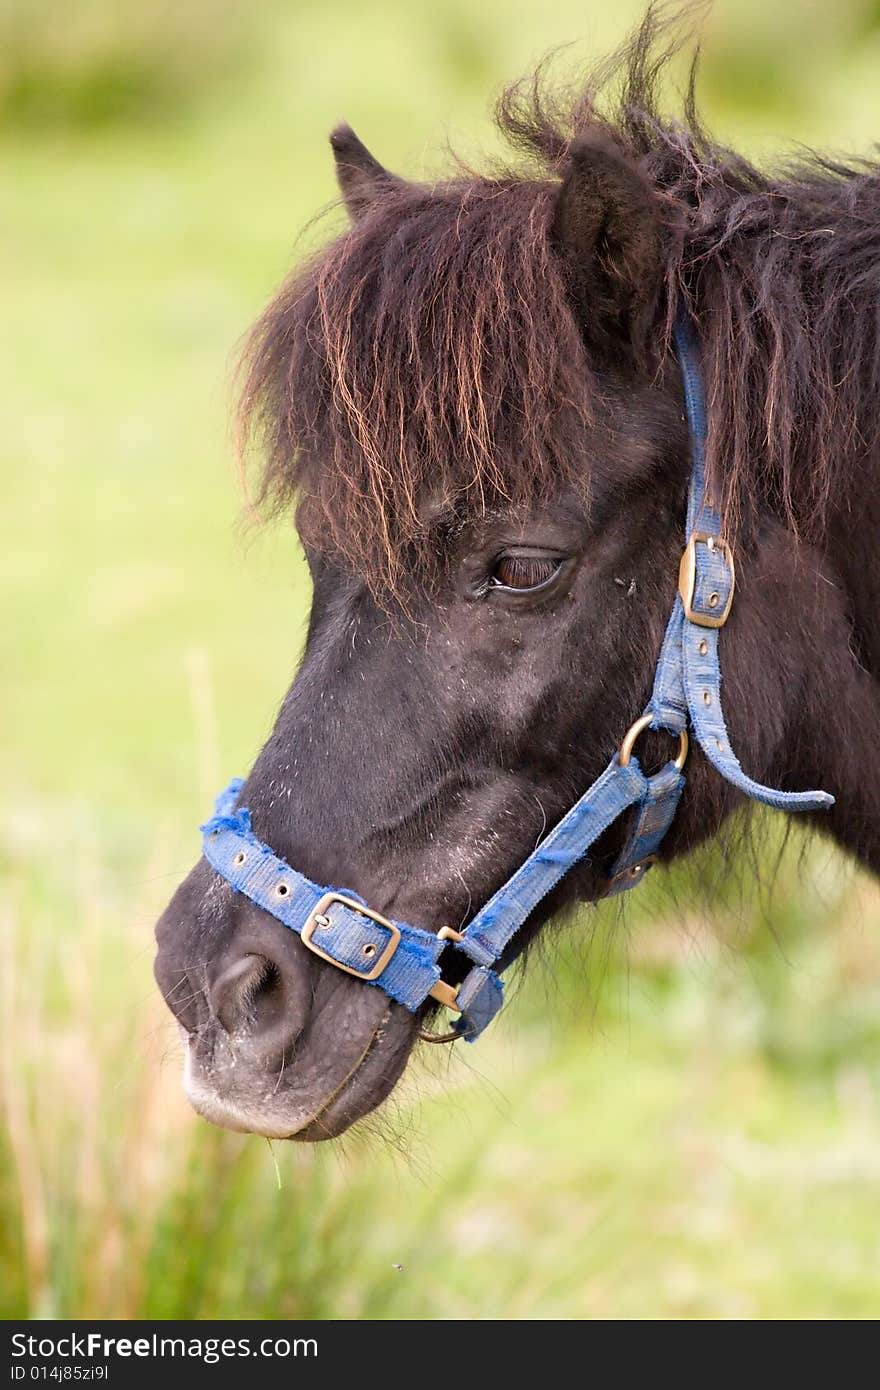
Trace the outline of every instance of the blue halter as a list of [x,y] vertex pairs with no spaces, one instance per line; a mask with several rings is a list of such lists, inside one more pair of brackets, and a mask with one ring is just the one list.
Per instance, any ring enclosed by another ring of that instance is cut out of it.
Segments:
[[[705,465],[706,414],[700,368],[699,345],[691,322],[680,316],[674,340],[683,378],[692,456],[685,549],[681,562],[678,591],[662,644],[651,697],[604,772],[461,932],[445,926],[437,934],[383,918],[354,894],[314,885],[252,834],[249,812],[235,804],[244,782],[236,778],[217,800],[214,816],[201,829],[207,862],[235,889],[299,935],[304,945],[320,958],[378,988],[414,1013],[431,997],[459,1013],[453,1035],[475,1040],[502,1005],[502,980],[492,967],[537,905],[615,820],[630,807],[638,808],[632,828],[614,866],[606,891],[612,895],[636,887],[652,864],[676,811],[685,783],[683,772],[690,728],[709,761],[723,777],[750,798],[782,810],[816,810],[830,807],[835,799],[825,791],[783,792],[755,783],[743,771],[731,747],[721,707],[718,637],[730,611],[735,585],[734,562],[713,499],[706,494]],[[650,727],[679,736],[678,756],[654,775],[646,777],[632,751],[639,733]],[[458,989],[441,979],[440,958],[449,943],[471,961],[471,969]]]

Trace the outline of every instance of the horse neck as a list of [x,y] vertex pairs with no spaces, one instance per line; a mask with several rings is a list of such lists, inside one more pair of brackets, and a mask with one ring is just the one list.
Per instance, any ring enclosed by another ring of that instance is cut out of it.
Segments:
[[746,192],[735,187],[701,218],[680,264],[700,267],[692,294],[704,339],[707,393],[714,419],[706,453],[710,475],[723,479],[733,515],[758,519],[767,513],[823,555],[833,583],[844,590],[855,642],[864,668],[880,681],[880,408],[880,174],[805,166],[799,175]]
[[832,788],[838,800],[828,815],[815,817],[815,824],[876,874],[880,874],[880,573],[880,448],[864,451],[853,450],[815,540],[801,547],[797,571],[813,571],[814,582],[803,587],[799,613],[790,615],[802,630],[802,698],[789,737],[797,743],[805,774],[815,770],[821,784]]
[[[722,404],[718,468],[733,458],[743,499],[757,521],[765,517],[770,556],[773,600],[760,647],[786,634],[792,644],[777,673],[785,695],[777,712],[787,728],[767,775],[795,779],[787,785],[828,787],[838,798],[833,810],[810,819],[877,873],[880,869],[880,423],[880,179],[861,177],[819,191],[828,204],[817,208],[816,188],[804,192],[803,237],[799,240],[797,190],[790,192],[786,227],[774,229],[773,199],[768,199],[764,235],[731,250],[701,308],[709,363],[718,374],[707,382],[710,397],[728,390],[729,427],[725,436]],[[761,365],[737,378],[737,328],[753,335],[742,358]],[[725,316],[724,304],[765,305],[764,319],[743,310],[741,325]],[[742,679],[743,692],[761,687],[755,646]],[[743,425],[730,403],[738,390],[752,414]],[[756,245],[779,257],[775,273],[760,261]],[[792,351],[782,363],[767,344],[787,342]],[[822,251],[817,233],[824,222],[830,232]],[[779,404],[779,414],[768,425],[768,407]],[[779,254],[784,229],[788,236],[786,258]]]
[[860,665],[875,681],[880,682],[880,528],[880,449],[861,459],[857,474],[844,496],[835,502],[830,510],[822,541],[822,549],[834,572],[834,579],[845,591],[851,628],[851,645]]

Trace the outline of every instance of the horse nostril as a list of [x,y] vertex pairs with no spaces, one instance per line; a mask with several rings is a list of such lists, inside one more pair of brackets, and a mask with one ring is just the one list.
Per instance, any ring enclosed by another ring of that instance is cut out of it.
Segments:
[[217,1018],[227,1033],[240,1032],[259,1009],[261,998],[271,992],[278,978],[277,968],[268,958],[258,954],[245,954],[224,970],[210,986],[209,998]]

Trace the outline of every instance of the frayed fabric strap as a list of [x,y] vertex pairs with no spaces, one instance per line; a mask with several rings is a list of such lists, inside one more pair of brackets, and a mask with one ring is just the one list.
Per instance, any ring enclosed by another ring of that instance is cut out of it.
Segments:
[[[683,753],[652,776],[646,778],[635,757],[616,754],[602,774],[461,933],[452,932],[453,948],[469,957],[470,969],[454,996],[459,1016],[454,1031],[472,1042],[496,1015],[503,999],[503,982],[493,967],[537,906],[617,819],[631,810],[632,822],[605,889],[608,896],[638,885],[654,861],[675,814],[686,782],[681,771],[689,728],[711,763],[726,780],[752,799],[783,810],[815,810],[830,807],[835,799],[824,791],[787,792],[763,786],[747,776],[733,752],[723,717],[720,692],[719,634],[732,601],[735,581],[732,556],[722,537],[720,516],[706,490],[705,463],[706,417],[697,337],[690,319],[679,316],[674,336],[684,385],[692,460],[686,527],[688,588],[676,597],[661,648],[652,693],[643,718],[653,728],[681,736]],[[244,784],[235,778],[217,800],[214,815],[202,828],[204,857],[229,884],[298,935],[314,954],[390,996],[411,1012],[417,1012],[437,988],[444,1000],[453,993],[441,980],[440,958],[448,942],[432,932],[380,917],[353,892],[317,886],[278,856],[253,833],[249,811],[238,803]]]
[[723,539],[720,514],[706,487],[705,448],[707,421],[698,342],[691,319],[680,314],[675,327],[675,340],[683,381],[689,429],[692,467],[687,516],[687,539],[693,555],[693,582],[688,615],[680,594],[676,598],[659,658],[652,695],[646,711],[654,716],[652,726],[676,731],[689,725],[707,759],[726,780],[751,799],[784,811],[810,811],[826,809],[834,804],[834,796],[820,790],[789,792],[767,787],[751,779],[743,770],[732,749],[722,710],[719,650],[720,627],[705,625],[729,607],[734,581],[732,558]]
[[[202,827],[204,857],[231,886],[300,935],[321,902],[332,890],[314,884],[259,840],[250,830],[250,816],[245,808],[231,809],[243,783],[236,778],[217,800],[214,817]],[[340,900],[359,903],[358,895],[341,889],[337,899],[327,906],[314,932],[314,946],[340,966],[365,979],[391,943],[392,933],[373,918]],[[375,981],[391,997],[413,1011],[422,1004],[441,974],[437,962],[445,943],[433,934],[395,922],[400,939],[383,972]]]
[[541,843],[533,853],[475,916],[459,944],[462,951],[480,965],[489,966],[499,958],[513,936],[542,899],[585,854],[602,833],[628,808],[644,801],[649,794],[652,780],[645,778],[635,758],[624,768],[616,754],[606,770]]

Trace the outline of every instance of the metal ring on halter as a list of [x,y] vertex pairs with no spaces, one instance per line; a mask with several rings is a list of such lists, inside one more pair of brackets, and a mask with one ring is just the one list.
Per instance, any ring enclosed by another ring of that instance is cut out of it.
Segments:
[[[628,766],[631,759],[633,748],[638,736],[652,724],[654,717],[652,713],[647,713],[635,721],[626,734],[620,746],[619,753],[619,766],[624,767]],[[689,746],[689,740],[687,732],[684,728],[679,731],[679,750],[674,765],[680,771],[683,767],[687,757]]]

